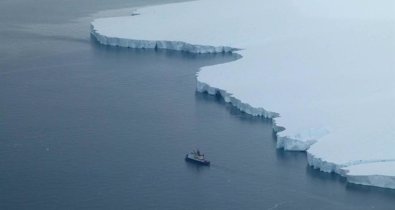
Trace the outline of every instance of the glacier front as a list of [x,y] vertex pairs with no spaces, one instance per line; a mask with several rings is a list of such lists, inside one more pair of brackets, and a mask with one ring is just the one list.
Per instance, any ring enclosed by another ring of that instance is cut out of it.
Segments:
[[91,23],[91,33],[100,43],[115,46],[137,48],[158,48],[185,51],[193,53],[221,53],[228,52],[240,54],[242,58],[230,63],[204,67],[197,74],[197,91],[221,95],[228,102],[250,115],[273,118],[277,135],[277,147],[295,151],[307,151],[308,163],[312,166],[326,172],[335,172],[344,176],[352,183],[389,188],[395,188],[395,109],[395,31],[395,3],[391,0],[368,1],[368,0],[333,1],[289,0],[291,1],[261,0],[232,1],[226,0],[201,0],[192,2],[172,4],[143,8],[138,10],[139,15],[120,17],[97,19]]

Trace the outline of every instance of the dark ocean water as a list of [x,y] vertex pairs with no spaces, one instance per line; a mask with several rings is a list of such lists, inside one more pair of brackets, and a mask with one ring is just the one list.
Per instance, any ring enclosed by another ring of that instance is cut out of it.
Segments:
[[[101,10],[122,8],[154,3],[154,1],[128,1],[124,0],[108,1],[49,1],[5,0],[0,3],[0,209],[395,209],[395,191],[349,184],[337,175],[320,172],[307,167],[305,153],[288,153],[275,149],[275,141],[269,120],[249,116],[238,111],[219,98],[195,92],[195,74],[200,67],[236,60],[237,56],[228,54],[200,55],[168,51],[122,49],[98,45],[89,35],[89,20],[105,13],[93,14]],[[200,148],[212,162],[212,167],[200,167],[184,162],[184,155],[196,147]],[[124,14],[124,10],[108,12],[115,15]]]

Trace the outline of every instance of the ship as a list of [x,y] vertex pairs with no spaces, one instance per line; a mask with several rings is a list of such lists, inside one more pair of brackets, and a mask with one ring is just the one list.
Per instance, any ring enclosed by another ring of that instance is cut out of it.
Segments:
[[195,150],[191,152],[187,154],[186,153],[185,159],[186,161],[197,164],[202,165],[204,165],[209,166],[210,164],[210,160],[209,162],[206,158],[205,160],[204,154],[202,154],[199,150]]

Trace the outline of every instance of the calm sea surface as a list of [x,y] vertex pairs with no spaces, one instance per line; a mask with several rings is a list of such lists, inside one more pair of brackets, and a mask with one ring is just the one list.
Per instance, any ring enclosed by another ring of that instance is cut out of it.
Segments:
[[[288,153],[276,150],[270,121],[249,116],[238,111],[218,98],[195,92],[195,72],[203,66],[227,62],[237,59],[236,55],[194,55],[180,52],[124,49],[101,46],[89,37],[89,21],[95,17],[131,14],[131,9],[116,10],[96,13],[102,10],[117,9],[156,3],[161,1],[135,1],[120,0],[104,1],[2,0],[0,7],[0,209],[239,209],[395,209],[395,191],[347,184],[340,176],[316,171],[307,166],[305,153]],[[212,167],[199,167],[184,162],[184,154],[198,146],[212,162]]]

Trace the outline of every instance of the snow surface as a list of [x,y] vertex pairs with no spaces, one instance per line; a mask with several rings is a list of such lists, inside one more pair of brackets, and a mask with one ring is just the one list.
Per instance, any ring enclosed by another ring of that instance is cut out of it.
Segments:
[[[225,101],[252,115],[274,118],[278,138],[277,147],[295,151],[307,151],[309,165],[326,172],[336,172],[348,177],[351,182],[376,186],[394,188],[395,164],[388,161],[395,161],[395,82],[395,2],[391,0],[370,1],[366,0],[333,1],[291,0],[287,1],[263,0],[201,0],[192,2],[172,4],[145,8],[138,10],[139,15],[135,16],[96,19],[92,24],[91,32],[101,44],[116,46],[138,48],[159,48],[185,51],[193,53],[208,53],[235,52],[243,56],[239,60],[229,63],[205,67],[197,74],[197,91],[213,94],[221,94]],[[371,163],[385,162],[386,168],[385,172]],[[361,167],[370,173],[362,173],[352,166]]]

